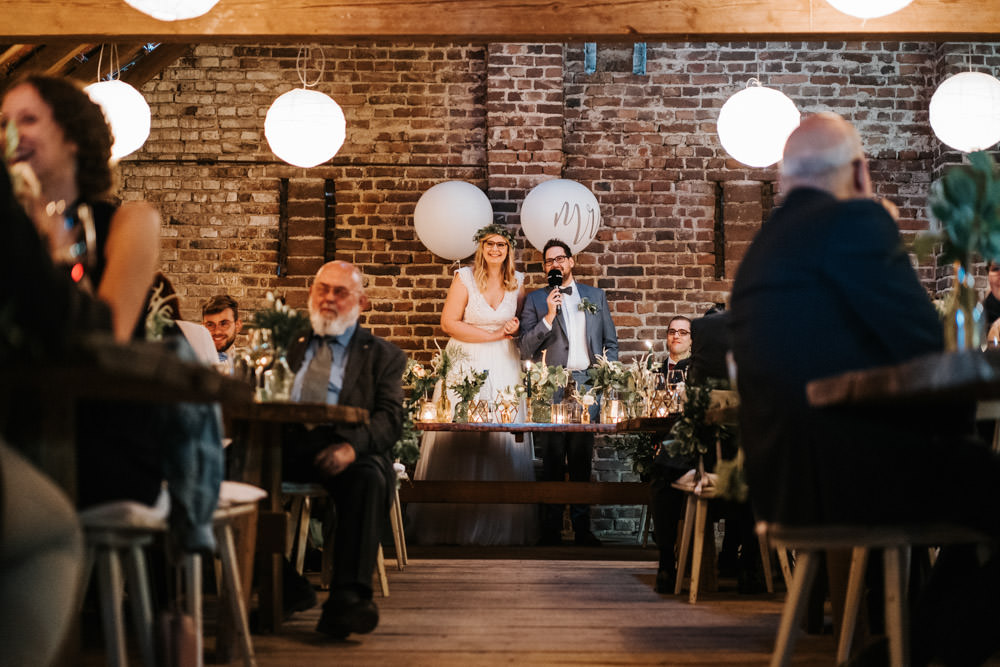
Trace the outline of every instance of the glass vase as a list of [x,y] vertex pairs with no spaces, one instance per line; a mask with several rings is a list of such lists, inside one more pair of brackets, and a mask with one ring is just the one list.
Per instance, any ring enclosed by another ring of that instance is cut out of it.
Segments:
[[288,401],[291,399],[292,387],[294,382],[295,374],[290,368],[285,356],[279,356],[270,369],[266,371],[267,381],[266,392],[270,401]]
[[538,423],[549,423],[551,420],[551,404],[546,400],[539,401],[532,401],[531,406],[531,413],[532,421]]
[[469,423],[469,415],[470,401],[462,400],[455,405],[454,422],[457,423]]
[[451,421],[452,417],[452,412],[451,403],[446,389],[442,383],[440,393],[437,400],[437,418],[439,422],[446,423]]
[[943,321],[945,349],[949,351],[980,349],[984,336],[984,314],[975,289],[974,280],[962,263],[956,261],[952,293],[949,295]]

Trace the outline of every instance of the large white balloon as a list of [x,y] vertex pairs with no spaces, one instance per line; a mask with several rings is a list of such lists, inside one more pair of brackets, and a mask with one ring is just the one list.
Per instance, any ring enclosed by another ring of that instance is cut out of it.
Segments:
[[418,237],[428,250],[444,259],[457,260],[468,257],[476,251],[476,243],[473,238],[477,230],[494,222],[491,203],[485,193],[477,187],[465,181],[446,181],[430,187],[418,200],[414,212],[414,225]]
[[597,199],[589,189],[577,182],[565,179],[556,179],[541,183],[532,189],[524,199],[521,209],[521,227],[528,241],[540,251],[549,239],[559,239],[566,243],[574,255],[586,248],[595,237],[601,224],[601,213]]

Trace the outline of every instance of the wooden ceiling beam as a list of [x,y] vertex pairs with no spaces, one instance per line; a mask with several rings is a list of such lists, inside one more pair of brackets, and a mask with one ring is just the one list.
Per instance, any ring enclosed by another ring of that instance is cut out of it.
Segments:
[[[110,60],[110,49],[106,48],[102,56],[91,56],[85,63],[81,63],[72,68],[63,73],[86,84],[96,82],[100,76],[106,77],[111,71],[113,66]],[[137,43],[117,44],[117,63],[126,63],[133,59],[145,47],[145,42]]]
[[142,58],[131,68],[123,72],[121,79],[138,89],[149,80],[153,78],[177,60],[189,53],[191,46],[186,44],[161,44],[154,50]]
[[22,63],[18,67],[18,71],[29,72],[39,72],[52,75],[61,74],[68,64],[78,55],[85,52],[89,48],[88,45],[77,45],[73,46],[55,44],[51,45],[43,45]]
[[594,41],[815,39],[833,37],[840,39],[870,39],[985,40],[1000,34],[1000,2],[993,0],[918,0],[890,16],[863,21],[840,13],[824,0],[237,0],[221,0],[208,14],[188,21],[162,22],[145,15],[118,0],[4,0],[4,19],[0,28],[0,42],[106,41],[129,40],[184,43],[215,41],[330,42],[370,39],[388,39],[410,41],[454,40],[471,41]]

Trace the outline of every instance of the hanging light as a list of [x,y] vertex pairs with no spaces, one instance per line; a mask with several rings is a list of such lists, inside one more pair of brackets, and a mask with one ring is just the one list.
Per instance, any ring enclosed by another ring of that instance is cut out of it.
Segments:
[[318,83],[322,75],[322,67],[315,83],[310,84],[306,82],[304,65],[309,57],[306,49],[300,49],[296,67],[304,88],[291,90],[278,97],[271,105],[266,115],[264,130],[268,144],[277,157],[295,166],[309,168],[330,160],[342,146],[346,137],[346,120],[340,106],[330,97],[318,91],[308,89]]
[[219,0],[125,0],[126,4],[156,19],[163,21],[172,21],[189,19],[204,15],[216,5]]
[[[100,106],[111,130],[113,141],[111,152],[111,161],[116,162],[139,149],[145,142],[149,135],[151,126],[151,114],[150,107],[139,91],[129,84],[114,77],[85,86],[85,91],[93,102]],[[121,68],[117,61],[117,45],[112,45],[109,65],[111,77],[117,76]],[[102,45],[98,63],[98,75],[100,76],[103,51]]]
[[782,93],[774,89],[763,87],[757,79],[751,79],[745,89],[731,96],[721,108],[717,124],[717,131],[721,144],[734,159],[751,167],[766,167],[780,161],[786,139],[800,122],[800,114],[794,103]]
[[900,10],[910,4],[913,0],[827,0],[828,3],[836,9],[846,14],[863,19],[882,17]]
[[990,148],[1000,140],[1000,81],[988,74],[980,72],[963,72],[950,77],[940,84],[931,99],[929,108],[930,124],[936,136],[945,144],[960,151],[969,152]]

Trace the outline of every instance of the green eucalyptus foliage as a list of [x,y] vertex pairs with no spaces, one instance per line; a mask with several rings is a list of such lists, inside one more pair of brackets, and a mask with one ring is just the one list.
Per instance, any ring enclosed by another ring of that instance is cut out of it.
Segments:
[[942,250],[939,262],[943,264],[958,262],[967,267],[975,254],[988,261],[1000,259],[1000,181],[997,177],[997,166],[991,155],[983,150],[968,155],[969,164],[949,168],[944,176],[933,183],[928,200],[930,216],[939,228],[934,232],[920,236],[915,246],[918,254],[925,256],[940,242]]

